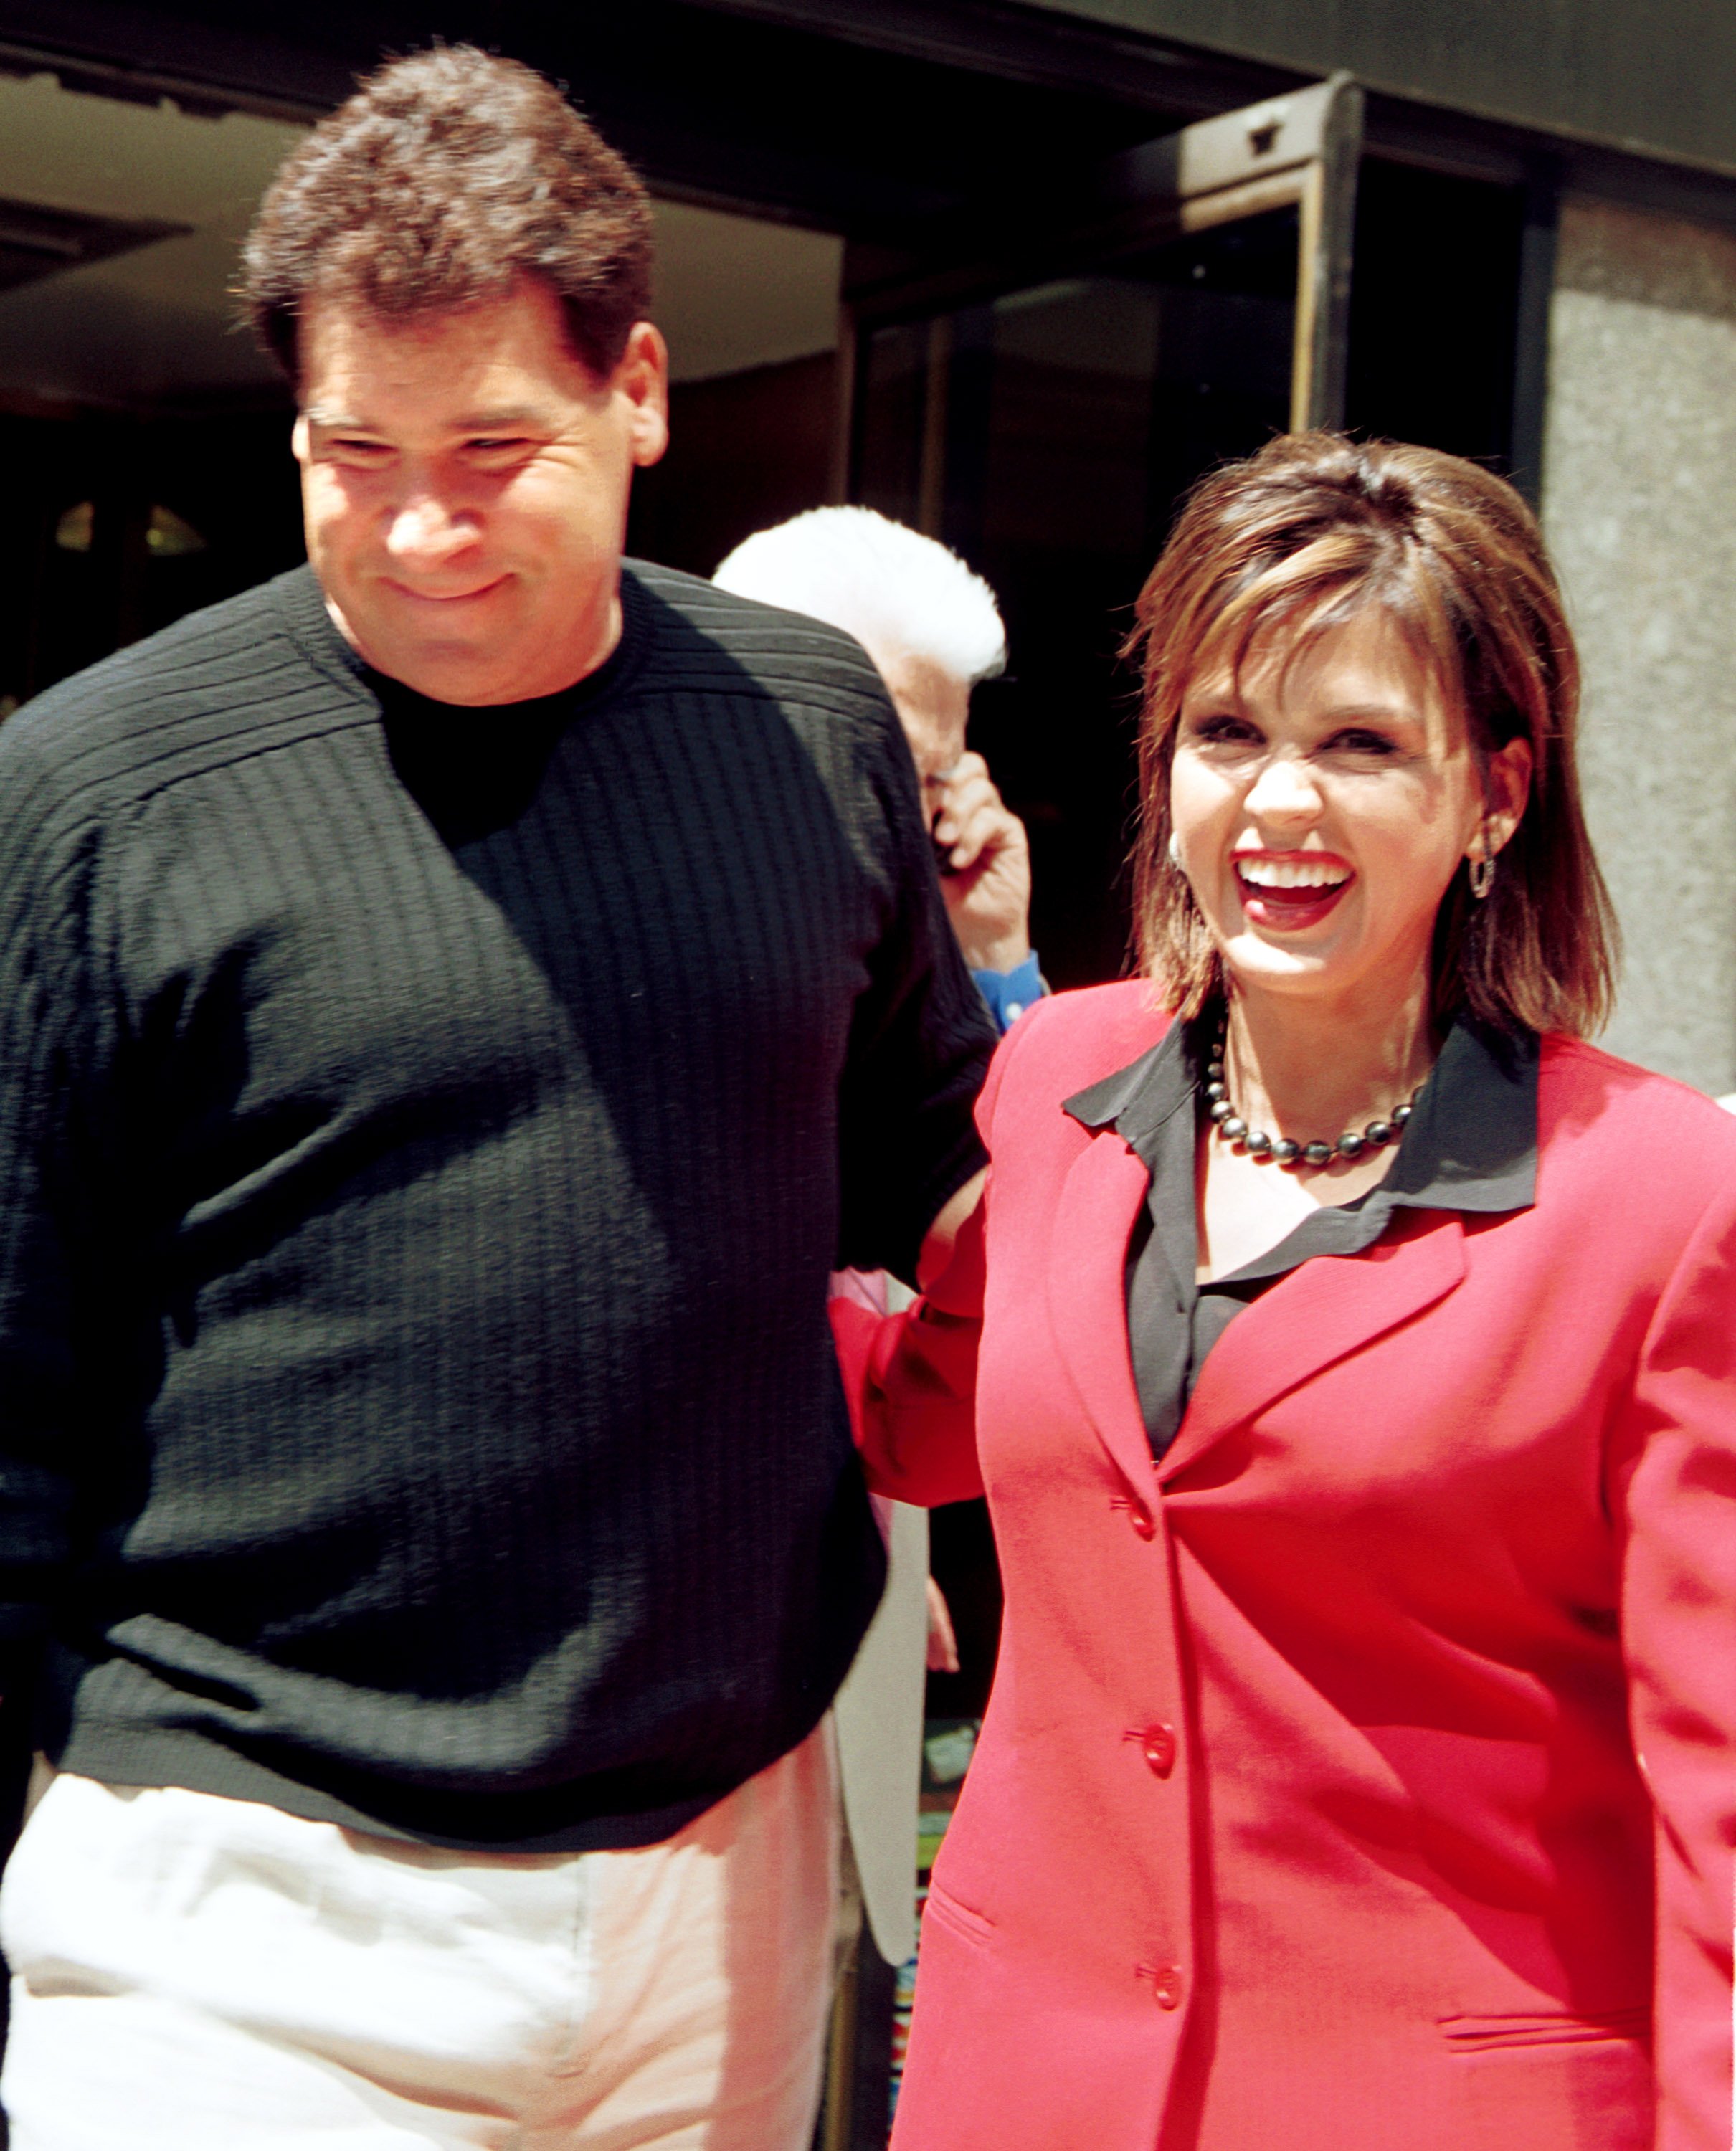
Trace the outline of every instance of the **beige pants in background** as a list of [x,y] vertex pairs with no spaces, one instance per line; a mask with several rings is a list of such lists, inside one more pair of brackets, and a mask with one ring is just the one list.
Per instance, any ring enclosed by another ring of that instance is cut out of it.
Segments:
[[836,1768],[829,1724],[667,1842],[635,1851],[486,1856],[412,1845],[185,1789],[122,1789],[65,1774],[55,1779],[29,1819],[0,1889],[0,1938],[13,1973],[11,2032],[1,2088],[17,2151],[807,2151],[816,2117],[830,1980],[838,1840]]

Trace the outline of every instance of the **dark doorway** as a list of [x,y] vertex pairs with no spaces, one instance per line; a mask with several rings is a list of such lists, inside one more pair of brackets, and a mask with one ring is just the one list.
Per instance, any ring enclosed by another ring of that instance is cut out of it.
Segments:
[[8,473],[8,513],[0,521],[0,585],[8,595],[0,614],[0,710],[26,699],[117,648],[296,564],[304,556],[287,401],[281,410],[151,418],[85,412],[53,417],[0,414],[0,448]]
[[1515,361],[1526,196],[1524,186],[1502,185],[1366,157],[1360,170],[1355,225],[1346,402],[1346,424],[1357,433],[1433,446],[1509,472],[1513,444]]
[[1134,685],[1117,655],[1132,622],[1132,605],[1186,488],[1218,461],[1250,452],[1287,424],[1291,390],[1298,246],[1296,211],[1286,208],[1221,225],[1102,267],[924,318],[872,327],[862,337],[853,498],[943,538],[985,576],[1000,596],[1010,641],[1007,676],[978,690],[971,735],[1032,834],[1035,939],[1050,983],[1073,986],[1121,974],[1128,933],[1122,876],[1132,801]]
[[829,351],[709,379],[676,383],[671,390],[671,446],[662,462],[635,476],[628,534],[629,553],[703,576],[710,576],[732,548],[748,536],[825,502],[833,479],[838,424],[836,357]]

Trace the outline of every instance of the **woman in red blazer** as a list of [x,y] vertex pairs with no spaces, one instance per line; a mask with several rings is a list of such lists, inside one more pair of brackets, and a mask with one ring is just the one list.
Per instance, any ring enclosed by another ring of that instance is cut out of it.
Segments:
[[1314,435],[1280,441],[1197,493],[1140,601],[1146,676],[1138,895],[1146,977],[1042,1004],[1005,1040],[982,1101],[989,1190],[942,1281],[904,1318],[839,1318],[871,1476],[887,1494],[930,1504],[987,1491],[1006,1586],[1001,1658],[979,1744],[929,1895],[895,2151],[1718,2151],[1731,2143],[1731,1931],[1736,1751],[1736,1124],[1705,1098],[1582,1043],[1609,998],[1607,906],[1582,824],[1572,762],[1576,661],[1535,523],[1501,481],[1450,458]]

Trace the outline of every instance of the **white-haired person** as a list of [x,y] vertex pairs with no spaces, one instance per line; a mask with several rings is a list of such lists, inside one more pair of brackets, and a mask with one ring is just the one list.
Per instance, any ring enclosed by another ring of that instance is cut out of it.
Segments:
[[[914,761],[951,926],[984,1001],[1003,1033],[1046,990],[1029,938],[1030,868],[1025,827],[1006,807],[981,756],[964,749],[971,688],[1005,668],[1006,632],[991,588],[944,545],[863,507],[833,506],[808,511],[745,539],[721,564],[713,580],[731,593],[807,615],[854,635],[876,666],[894,705]],[[929,1577],[929,1528],[924,1511],[874,1498],[888,1547],[888,1578],[879,1611],[834,1704],[848,1862],[838,1936],[841,1956],[853,1950],[863,1922],[884,1965],[900,1966],[914,1951],[915,1821],[923,1724],[923,1669],[957,1673],[958,1652],[945,1600]],[[851,2042],[863,2056],[878,2032],[889,2067],[893,1992],[889,1973],[858,1992],[860,2021]],[[891,1279],[845,1271],[833,1277],[833,1293],[880,1313],[905,1296]]]
[[954,932],[986,1002],[1003,1031],[1045,991],[1029,938],[1030,868],[1025,826],[1005,806],[982,757],[964,748],[971,689],[1005,669],[1006,634],[989,585],[945,545],[863,506],[833,506],[807,511],[742,541],[716,570],[715,583],[731,592],[812,617],[856,636],[885,682],[910,747],[941,866],[943,891]]

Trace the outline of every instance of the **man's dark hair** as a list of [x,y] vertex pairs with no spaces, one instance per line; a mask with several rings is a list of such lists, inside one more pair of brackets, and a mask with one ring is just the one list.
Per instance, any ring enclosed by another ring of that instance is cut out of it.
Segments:
[[519,276],[541,278],[562,300],[573,349],[595,374],[607,375],[620,361],[630,326],[649,309],[652,240],[649,200],[640,177],[546,79],[523,64],[459,44],[413,54],[382,66],[289,155],[266,194],[244,251],[240,296],[256,335],[295,380],[300,311],[312,296],[350,301],[387,320],[407,320],[503,296]]

